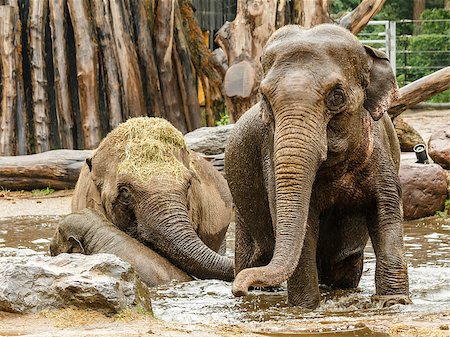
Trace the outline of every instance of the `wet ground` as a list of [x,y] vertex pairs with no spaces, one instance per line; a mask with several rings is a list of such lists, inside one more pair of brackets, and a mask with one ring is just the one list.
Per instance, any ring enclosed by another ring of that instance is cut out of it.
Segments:
[[[270,292],[255,290],[246,298],[234,298],[231,293],[231,283],[213,280],[189,282],[161,287],[153,291],[153,308],[155,316],[170,325],[198,331],[205,328],[222,331],[226,329],[238,329],[239,335],[245,331],[275,336],[303,336],[307,331],[309,336],[388,336],[388,331],[393,335],[398,326],[421,328],[431,328],[436,334],[427,336],[445,336],[450,334],[449,330],[443,330],[450,322],[450,219],[430,218],[405,223],[405,247],[409,265],[410,287],[413,305],[379,309],[369,300],[374,291],[375,257],[370,245],[366,248],[364,271],[359,288],[351,291],[329,291],[322,288],[322,302],[319,309],[309,313],[287,306],[287,290],[283,287]],[[30,248],[47,255],[49,241],[60,216],[42,216],[0,217],[0,247]],[[227,236],[227,254],[232,258],[234,241],[232,229]],[[113,333],[120,333],[116,328]]]

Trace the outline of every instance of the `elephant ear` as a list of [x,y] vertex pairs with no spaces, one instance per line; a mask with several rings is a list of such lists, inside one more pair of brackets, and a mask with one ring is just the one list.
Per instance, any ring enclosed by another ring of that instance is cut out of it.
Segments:
[[68,252],[71,253],[76,253],[85,254],[85,251],[80,241],[73,236],[71,236],[68,238],[69,244],[69,248]]
[[367,46],[364,47],[370,59],[371,64],[369,78],[369,83],[366,89],[366,96],[364,104],[364,108],[369,111],[372,117],[375,121],[379,120],[382,116],[389,108],[391,104],[398,96],[398,89],[395,76],[392,69],[387,56],[385,53]]

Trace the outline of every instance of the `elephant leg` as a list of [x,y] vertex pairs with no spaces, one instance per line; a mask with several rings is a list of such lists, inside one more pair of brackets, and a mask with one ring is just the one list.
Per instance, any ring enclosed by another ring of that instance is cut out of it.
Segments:
[[409,296],[409,288],[407,266],[404,258],[403,245],[403,231],[401,211],[400,187],[399,182],[397,177],[391,177],[390,181],[384,181],[383,188],[378,192],[376,203],[377,210],[373,217],[373,221],[369,226],[369,233],[376,256],[376,270],[375,275],[376,291],[376,295],[373,300],[380,303],[383,307],[398,303],[404,304],[411,303]]
[[273,246],[268,247],[264,244],[259,243],[255,241],[248,231],[248,224],[243,222],[245,221],[237,209],[236,212],[235,247],[235,275],[244,269],[265,265],[269,263],[272,256],[271,247]]
[[304,243],[300,259],[296,269],[293,274],[288,280],[288,303],[294,306],[298,306],[308,310],[313,310],[320,304],[320,294],[318,280],[318,274],[316,260],[316,255],[318,235],[318,229],[312,221],[308,221],[308,228],[305,235]]
[[364,249],[368,240],[367,221],[367,215],[354,210],[350,213],[346,213],[348,208],[336,209],[323,216],[321,220],[318,253],[318,258],[319,282],[330,287],[340,289],[347,289],[356,288],[361,278],[363,267]]
[[332,264],[321,270],[320,277],[320,283],[337,289],[349,289],[356,288],[358,285],[362,274],[363,268],[363,260],[364,256],[362,251],[351,255],[340,261]]

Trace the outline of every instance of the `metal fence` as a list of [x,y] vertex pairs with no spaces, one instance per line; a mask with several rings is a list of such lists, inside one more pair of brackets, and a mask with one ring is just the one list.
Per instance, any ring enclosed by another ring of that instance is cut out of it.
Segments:
[[450,65],[450,20],[403,20],[399,21],[371,21],[359,35],[359,37],[362,42],[371,46],[385,51],[389,58],[397,77],[400,86],[403,86],[431,73]]

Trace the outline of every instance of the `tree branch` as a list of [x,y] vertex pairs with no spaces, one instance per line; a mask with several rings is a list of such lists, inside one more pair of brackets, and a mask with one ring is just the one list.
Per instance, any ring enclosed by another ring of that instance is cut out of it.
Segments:
[[401,114],[405,110],[410,107],[429,98],[450,88],[450,66],[449,66],[417,80],[401,88],[399,97],[391,106],[388,112],[391,117],[393,118]]
[[353,11],[347,14],[340,20],[339,25],[351,31],[355,36],[365,27],[372,17],[376,15],[382,8],[386,0],[363,0]]

